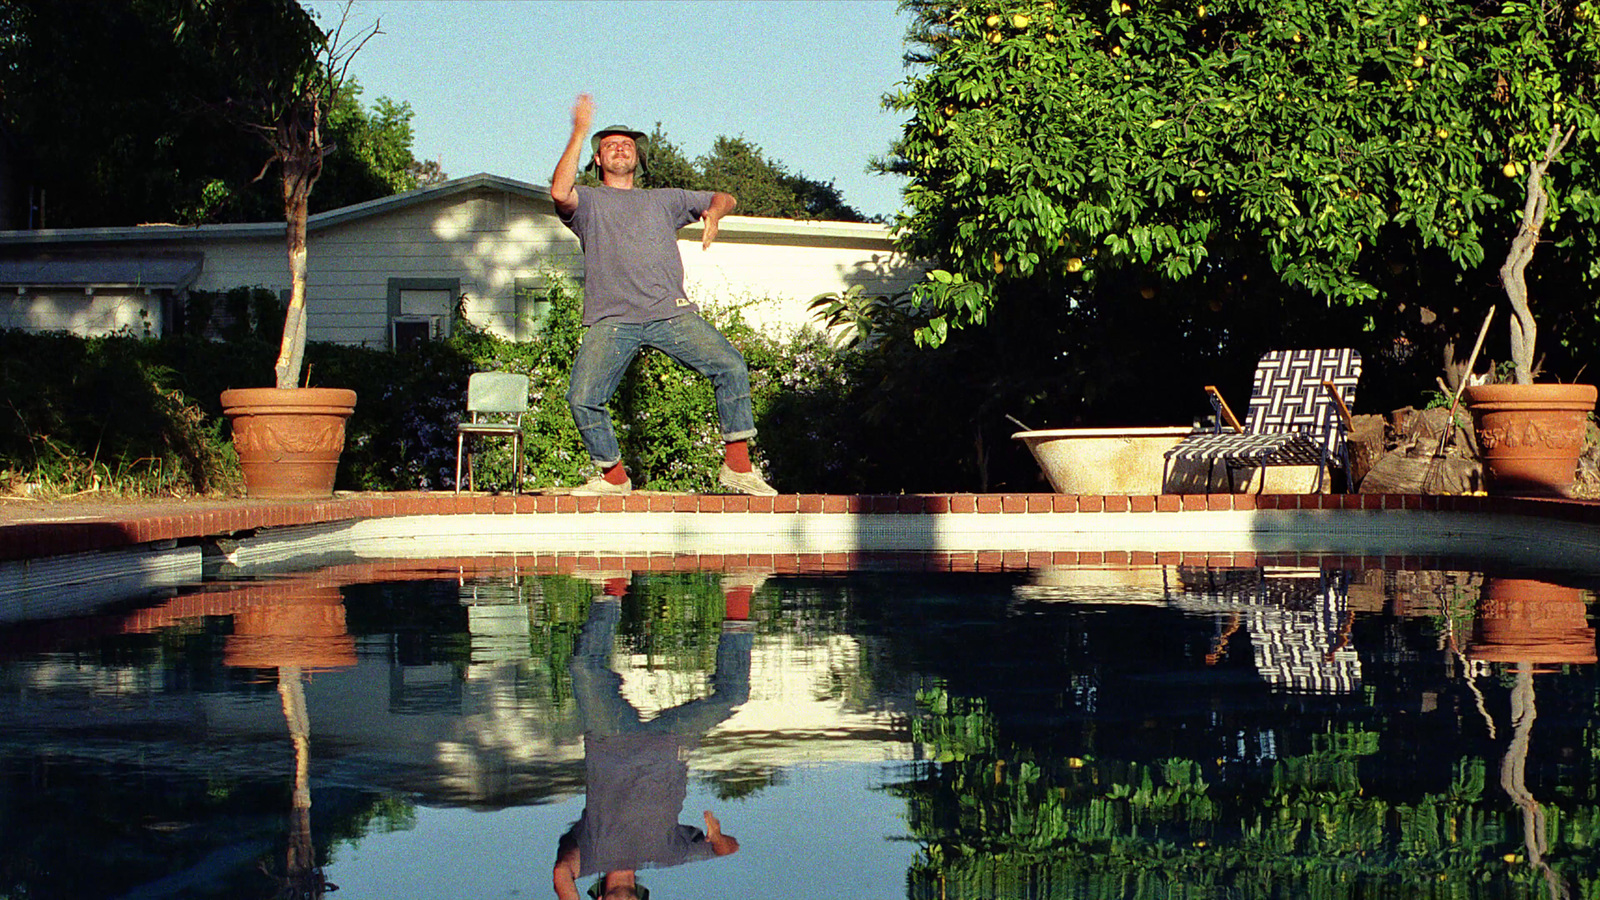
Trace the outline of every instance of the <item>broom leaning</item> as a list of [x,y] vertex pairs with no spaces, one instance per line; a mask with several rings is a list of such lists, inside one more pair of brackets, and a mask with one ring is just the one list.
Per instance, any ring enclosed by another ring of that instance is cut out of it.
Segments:
[[1480,351],[1491,323],[1495,310],[1492,305],[1483,322],[1468,360],[1468,363],[1458,383],[1438,447],[1430,461],[1421,483],[1421,493],[1432,494],[1438,493],[1443,476],[1443,467],[1447,445],[1454,435],[1456,429],[1455,416],[1464,389],[1471,377]]

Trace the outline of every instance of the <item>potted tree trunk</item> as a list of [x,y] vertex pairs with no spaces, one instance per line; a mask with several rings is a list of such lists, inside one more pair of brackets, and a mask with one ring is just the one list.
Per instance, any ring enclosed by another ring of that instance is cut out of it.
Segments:
[[1514,382],[1467,386],[1464,396],[1473,419],[1489,491],[1494,494],[1532,496],[1568,496],[1575,479],[1577,462],[1585,444],[1589,414],[1595,407],[1597,390],[1591,385],[1534,382],[1536,324],[1530,308],[1525,272],[1537,246],[1550,199],[1543,181],[1547,169],[1572,140],[1577,128],[1554,126],[1542,156],[1529,167],[1521,223],[1499,275],[1512,309],[1510,332]]
[[286,243],[291,286],[273,387],[231,389],[221,393],[222,410],[231,422],[234,448],[239,457],[247,496],[292,500],[331,497],[347,421],[354,409],[357,394],[348,389],[305,386],[301,381],[306,343],[307,223],[310,197],[330,147],[323,139],[327,113],[343,86],[349,61],[364,42],[378,32],[376,24],[348,41],[341,41],[345,18],[330,36],[319,29],[296,7],[311,51],[278,91],[266,77],[260,98],[247,110],[245,126],[262,136],[271,152],[257,179],[264,177],[275,162],[279,167],[286,225]]

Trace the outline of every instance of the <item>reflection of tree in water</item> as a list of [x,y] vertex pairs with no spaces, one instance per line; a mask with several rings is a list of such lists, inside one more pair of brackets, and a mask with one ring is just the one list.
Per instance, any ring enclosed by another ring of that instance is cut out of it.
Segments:
[[[293,663],[283,652],[292,643],[328,651],[340,643],[338,592],[312,600],[328,586],[308,587],[308,579],[292,578],[225,586],[180,595],[160,604],[112,611],[103,618],[73,622],[64,642],[51,644],[93,688],[92,715],[73,715],[73,690],[55,692],[67,713],[46,703],[34,728],[12,728],[0,780],[0,897],[264,897],[277,891],[255,866],[260,859],[276,870],[285,857],[273,848],[312,831],[285,821],[285,774],[278,741],[217,734],[214,723],[192,712],[194,695],[221,694],[243,706],[273,689],[275,663]],[[377,830],[392,830],[412,815],[408,801],[355,788],[321,790],[315,834],[321,848]],[[306,618],[295,624],[272,614],[304,591]],[[309,844],[301,841],[300,859],[310,859]],[[314,659],[302,656],[301,665],[314,668]]]
[[268,602],[242,605],[234,612],[234,630],[227,643],[223,663],[236,668],[275,670],[281,707],[293,752],[289,823],[283,873],[279,874],[263,862],[259,867],[277,886],[276,897],[313,900],[338,887],[327,881],[319,864],[311,824],[311,723],[306,704],[304,685],[308,672],[347,669],[357,664],[354,639],[347,629],[343,597],[336,582],[295,578],[265,589]]
[[[1481,686],[1489,708],[1511,710],[1503,746],[1489,743],[1466,683],[1436,687],[1399,664],[1418,654],[1410,645],[1390,643],[1368,689],[1378,706],[1328,708],[1297,720],[1287,714],[1304,701],[1282,699],[1279,721],[1322,722],[1305,746],[1255,759],[1133,758],[1125,733],[1141,711],[1121,709],[1095,716],[1065,740],[1024,745],[1007,741],[1008,723],[987,701],[1005,688],[959,696],[947,685],[924,692],[914,730],[927,758],[888,789],[907,800],[909,829],[924,848],[907,878],[911,898],[1015,897],[1106,898],[1222,897],[1241,898],[1390,896],[1472,898],[1546,894],[1554,900],[1600,892],[1600,865],[1591,840],[1600,824],[1600,743],[1594,727],[1592,672],[1572,671],[1548,675],[1565,712],[1546,746],[1542,778],[1557,777],[1565,789],[1544,788],[1545,804],[1535,800],[1528,784],[1529,739],[1535,715],[1531,667],[1518,664],[1513,680]],[[1411,720],[1422,693],[1446,696],[1457,749],[1441,755],[1431,750],[1451,735],[1435,736],[1432,744],[1411,743],[1422,727]],[[1488,787],[1490,758],[1500,763],[1500,782],[1513,804]],[[1394,702],[1400,685],[1411,697],[1409,707]],[[1280,743],[1294,734],[1294,723],[1279,727]],[[1038,676],[1064,682],[1061,672],[1045,671]],[[1192,658],[1202,668],[1206,643]]]
[[305,703],[303,674],[298,666],[286,666],[279,670],[278,689],[294,752],[294,773],[289,834],[283,875],[274,874],[264,862],[259,866],[278,886],[277,897],[299,900],[313,900],[338,887],[325,879],[322,867],[317,863],[315,846],[311,829],[310,752],[310,723]]
[[1571,883],[1548,862],[1551,831],[1544,806],[1535,798],[1526,781],[1533,726],[1537,715],[1534,676],[1538,666],[1596,663],[1595,632],[1587,623],[1587,605],[1578,589],[1529,579],[1492,578],[1488,583],[1479,606],[1470,653],[1475,659],[1512,665],[1515,673],[1509,696],[1510,737],[1500,767],[1500,785],[1520,812],[1521,830],[1528,866],[1543,878],[1551,900],[1564,900],[1571,896]]
[[1512,736],[1501,766],[1501,786],[1521,811],[1522,829],[1528,864],[1544,877],[1552,900],[1564,900],[1571,895],[1566,880],[1551,868],[1545,857],[1549,850],[1547,822],[1543,808],[1528,789],[1526,782],[1526,769],[1533,722],[1537,715],[1531,663],[1519,662],[1516,666],[1516,680],[1511,692],[1511,708]]

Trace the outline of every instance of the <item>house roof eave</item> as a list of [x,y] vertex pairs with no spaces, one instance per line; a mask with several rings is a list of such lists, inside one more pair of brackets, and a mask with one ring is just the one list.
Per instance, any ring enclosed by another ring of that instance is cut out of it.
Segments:
[[[286,226],[282,221],[188,226],[167,224],[89,228],[0,231],[0,247],[60,247],[141,242],[159,243],[225,240],[282,239]],[[719,239],[743,243],[774,244],[794,243],[816,246],[880,246],[887,251],[893,247],[890,227],[875,223],[794,220],[734,215],[725,217],[719,227]],[[506,193],[535,201],[552,202],[548,187],[486,173],[477,174],[311,215],[307,221],[307,230],[313,232],[478,190]],[[699,235],[701,227],[697,222],[684,229],[689,236]]]

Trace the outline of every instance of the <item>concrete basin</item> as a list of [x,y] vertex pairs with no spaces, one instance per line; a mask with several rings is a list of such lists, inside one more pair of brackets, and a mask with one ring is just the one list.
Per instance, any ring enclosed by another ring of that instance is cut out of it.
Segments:
[[1120,494],[1153,495],[1173,492],[1164,490],[1165,454],[1194,429],[1187,426],[1167,427],[1107,428],[1069,428],[1018,432],[1012,436],[1027,445],[1055,491],[1066,494]]

